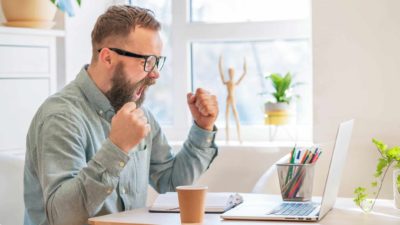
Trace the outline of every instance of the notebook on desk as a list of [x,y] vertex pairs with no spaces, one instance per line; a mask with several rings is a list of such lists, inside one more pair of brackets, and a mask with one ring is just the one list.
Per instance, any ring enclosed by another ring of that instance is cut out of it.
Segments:
[[[205,213],[222,213],[244,202],[242,196],[237,193],[219,192],[210,192],[206,194],[205,209]],[[178,196],[176,192],[166,192],[168,193],[158,195],[155,201],[149,209],[149,212],[164,212],[168,213],[173,212],[179,212]]]
[[335,144],[325,184],[324,192],[320,203],[312,202],[290,202],[270,203],[263,205],[249,205],[243,204],[221,215],[222,219],[251,220],[274,220],[297,221],[319,221],[331,210],[335,202],[340,184],[340,180],[342,175],[350,142],[353,125],[353,120],[352,120],[341,123],[337,132]]

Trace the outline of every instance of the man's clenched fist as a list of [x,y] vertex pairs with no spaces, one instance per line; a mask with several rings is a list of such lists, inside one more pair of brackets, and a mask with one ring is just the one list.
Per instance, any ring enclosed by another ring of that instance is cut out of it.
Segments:
[[112,119],[111,124],[111,130],[109,136],[110,140],[121,149],[125,152],[128,153],[130,149],[139,144],[142,139],[147,136],[150,131],[150,126],[144,113],[142,109],[136,108],[136,104],[133,102],[128,102],[120,109]]
[[196,94],[190,93],[187,94],[187,99],[190,110],[194,120],[198,126],[206,130],[212,131],[213,129],[214,123],[217,117],[219,111],[218,106],[217,99],[215,95],[211,95],[208,91],[204,90],[205,89],[198,88],[195,93]]

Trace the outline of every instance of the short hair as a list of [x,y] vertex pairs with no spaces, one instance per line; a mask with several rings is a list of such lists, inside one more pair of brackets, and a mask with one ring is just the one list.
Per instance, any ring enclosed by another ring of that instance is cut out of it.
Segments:
[[126,37],[138,26],[144,28],[155,30],[161,30],[161,24],[155,18],[153,11],[143,8],[135,6],[125,5],[115,5],[108,8],[105,13],[99,16],[93,29],[91,34],[92,42],[92,61],[97,61],[98,49],[104,46],[104,44],[108,44],[113,42],[117,42]]

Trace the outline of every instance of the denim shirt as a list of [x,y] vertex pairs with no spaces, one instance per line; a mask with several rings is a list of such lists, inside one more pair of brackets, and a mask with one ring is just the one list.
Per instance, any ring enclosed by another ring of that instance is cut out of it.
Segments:
[[216,131],[209,132],[193,125],[181,150],[175,155],[168,143],[166,138],[152,114],[147,110],[143,108],[151,127],[151,133],[147,136],[127,154],[120,149],[109,140],[110,122],[115,113],[107,98],[97,87],[83,68],[75,80],[58,93],[48,98],[40,107],[33,119],[27,137],[27,148],[24,172],[25,225],[63,224],[74,225],[87,224],[87,218],[146,206],[147,190],[149,184],[159,193],[174,191],[176,186],[192,184],[209,166],[217,154],[217,148],[214,142]]

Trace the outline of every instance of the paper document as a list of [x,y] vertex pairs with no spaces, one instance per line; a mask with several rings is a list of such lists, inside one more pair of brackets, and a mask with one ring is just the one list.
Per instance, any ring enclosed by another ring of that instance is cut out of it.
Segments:
[[[207,213],[222,213],[244,202],[242,196],[237,193],[223,192],[211,192],[206,194],[205,211]],[[158,196],[153,204],[149,209],[149,212],[179,212],[179,207],[177,193],[175,192],[166,192],[168,193],[158,195]]]

